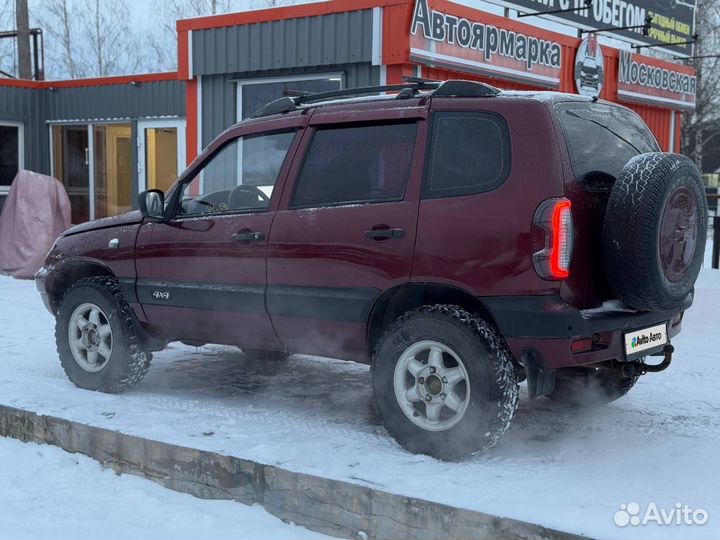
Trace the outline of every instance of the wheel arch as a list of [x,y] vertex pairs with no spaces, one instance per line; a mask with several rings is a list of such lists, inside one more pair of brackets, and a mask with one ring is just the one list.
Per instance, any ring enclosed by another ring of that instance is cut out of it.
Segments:
[[108,276],[117,279],[116,274],[106,265],[98,260],[90,259],[77,260],[67,261],[54,271],[56,275],[48,292],[50,304],[54,313],[56,313],[67,290],[75,283],[81,279],[96,276]]
[[437,283],[424,283],[410,282],[384,291],[375,301],[369,312],[366,329],[366,334],[368,355],[372,358],[374,350],[385,329],[400,316],[406,312],[424,305],[443,304],[449,304],[456,305],[483,318],[489,323],[496,327],[495,321],[488,307],[481,299],[458,287]]

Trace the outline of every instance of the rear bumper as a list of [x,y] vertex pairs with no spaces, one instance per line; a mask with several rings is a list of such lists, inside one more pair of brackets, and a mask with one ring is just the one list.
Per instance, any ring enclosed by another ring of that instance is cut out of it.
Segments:
[[[656,312],[599,311],[584,312],[568,304],[558,296],[502,297],[482,298],[492,314],[499,330],[506,340],[516,359],[520,360],[528,351],[535,355],[544,367],[551,368],[566,367],[590,364],[612,360],[625,361],[623,334],[627,332],[668,322],[668,338],[674,337],[680,331],[683,312],[692,305],[692,293],[679,309]],[[578,338],[593,338],[592,349],[583,352],[573,353],[570,347],[571,343]]]

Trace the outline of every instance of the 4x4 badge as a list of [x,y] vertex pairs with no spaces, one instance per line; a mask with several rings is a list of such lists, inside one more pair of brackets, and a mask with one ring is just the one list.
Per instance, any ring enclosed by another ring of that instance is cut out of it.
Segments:
[[152,294],[152,296],[156,299],[170,300],[170,292],[168,291],[155,290]]

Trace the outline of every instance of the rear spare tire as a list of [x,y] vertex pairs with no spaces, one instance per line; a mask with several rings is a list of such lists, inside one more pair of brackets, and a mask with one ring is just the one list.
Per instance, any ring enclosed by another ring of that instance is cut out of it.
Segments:
[[692,290],[703,261],[707,228],[707,207],[704,187],[699,172],[691,160],[684,156],[659,152],[638,155],[625,165],[612,189],[605,214],[603,243],[605,266],[609,283],[616,296],[630,307],[644,311],[659,311],[679,308]]

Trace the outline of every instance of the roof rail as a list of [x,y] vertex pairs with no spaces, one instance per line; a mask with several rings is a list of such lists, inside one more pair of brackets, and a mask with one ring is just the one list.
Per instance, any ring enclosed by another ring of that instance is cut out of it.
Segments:
[[501,90],[485,83],[465,80],[449,80],[441,83],[436,90],[432,92],[432,97],[456,97],[471,98],[494,97],[500,94]]
[[253,113],[249,118],[258,118],[271,115],[289,112],[297,108],[294,98],[286,96],[268,103]]
[[[401,91],[405,89],[420,90],[428,87],[423,84],[417,83],[403,83],[397,84],[344,89],[301,96],[295,99],[298,105],[305,103],[330,100],[338,97],[349,96],[357,96],[375,94],[394,91]],[[436,83],[434,87],[439,87],[441,83]]]
[[333,100],[342,97],[360,96],[390,92],[399,92],[397,99],[406,99],[414,96],[424,89],[432,91],[423,95],[427,97],[461,97],[470,98],[493,97],[499,94],[500,90],[487,84],[473,81],[458,80],[438,81],[407,77],[404,83],[396,84],[343,89],[334,91],[316,93],[296,92],[291,90],[285,92],[288,94],[263,106],[250,116],[250,118],[258,118],[275,114],[286,113],[296,109],[301,105]]

